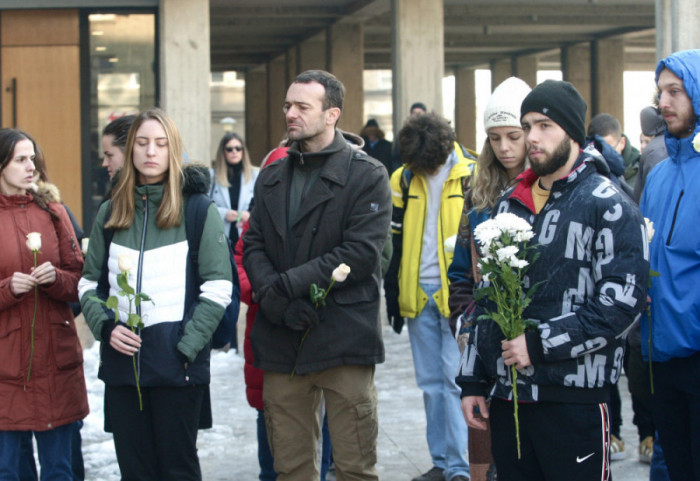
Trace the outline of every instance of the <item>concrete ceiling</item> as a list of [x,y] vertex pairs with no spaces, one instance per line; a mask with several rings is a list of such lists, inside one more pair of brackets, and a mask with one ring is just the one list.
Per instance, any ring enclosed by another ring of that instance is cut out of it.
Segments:
[[[487,67],[490,62],[518,55],[537,54],[541,68],[558,68],[560,47],[612,37],[625,39],[625,69],[653,69],[655,62],[655,0],[444,0],[445,64],[447,68],[461,66]],[[297,44],[318,34],[336,22],[361,23],[364,27],[365,69],[391,68],[391,0],[235,0],[210,0],[211,28],[211,71],[245,70],[264,63],[280,55]]]

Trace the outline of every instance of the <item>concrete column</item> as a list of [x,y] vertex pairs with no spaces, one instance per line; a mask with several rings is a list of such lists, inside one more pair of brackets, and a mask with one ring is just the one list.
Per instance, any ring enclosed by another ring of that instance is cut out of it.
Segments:
[[[282,139],[286,134],[286,122],[282,111],[288,85],[286,81],[286,60],[284,54],[267,63],[267,86],[268,128],[267,149],[268,151],[277,146]],[[262,159],[262,158],[250,159],[254,164],[258,165]]]
[[328,70],[327,61],[326,38],[326,32],[324,31],[301,43],[298,50],[298,72],[300,73],[310,69],[315,69]]
[[700,8],[700,3],[696,0],[656,0],[656,53],[659,60],[664,58],[674,52],[689,49],[697,49],[700,45]]
[[355,133],[359,133],[363,125],[364,99],[363,79],[364,61],[363,25],[359,24],[335,24],[328,29],[327,34],[328,67],[330,72],[336,76],[344,85],[346,90],[344,106],[339,125],[341,129]]
[[455,71],[455,118],[457,138],[464,146],[480,152],[481,146],[476,146],[476,136],[478,125],[482,125],[476,117],[475,72],[474,68],[460,68]]
[[210,154],[211,109],[210,104],[210,43],[209,0],[169,0],[160,2],[160,88],[161,106],[171,116],[182,134],[184,148],[191,159],[208,163]]
[[508,78],[513,75],[513,71],[511,59],[504,59],[506,60],[495,61],[491,62],[490,68],[491,72],[491,92],[501,83]]
[[586,117],[586,124],[590,122],[592,105],[591,88],[591,57],[590,48],[587,43],[561,48],[561,60],[563,79],[572,83],[583,97],[588,107]]
[[443,0],[392,0],[392,45],[393,123],[396,134],[409,114],[410,105],[418,101],[423,102],[429,110],[442,114],[442,82],[444,71],[444,25]]
[[285,55],[285,80],[287,87],[291,84],[295,77],[300,73],[298,69],[298,46],[295,46],[288,49]]
[[513,75],[518,77],[526,82],[530,87],[534,88],[537,83],[538,61],[537,57],[533,55],[527,55],[513,58]]
[[601,113],[609,113],[619,120],[624,132],[624,88],[623,84],[624,64],[624,45],[622,40],[615,39],[592,41],[591,52],[592,103],[589,107],[592,116]]
[[268,139],[269,125],[268,120],[268,101],[267,77],[266,66],[263,65],[247,71],[245,75],[245,108],[246,130],[245,134],[246,142],[251,160],[255,164],[259,164],[262,158],[266,155],[269,150]]

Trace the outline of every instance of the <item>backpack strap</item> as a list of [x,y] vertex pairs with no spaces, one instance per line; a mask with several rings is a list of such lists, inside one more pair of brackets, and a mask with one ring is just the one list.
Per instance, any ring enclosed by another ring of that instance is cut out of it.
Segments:
[[405,208],[406,210],[407,203],[409,196],[409,189],[411,181],[413,176],[413,172],[404,165],[403,170],[401,174],[400,185],[402,192],[403,208],[405,212]]
[[202,234],[207,215],[208,207],[212,202],[210,198],[204,194],[191,194],[187,200],[185,210],[185,227],[188,246],[188,258],[186,280],[185,310],[187,313],[196,300],[199,294],[199,286],[203,283],[199,274],[198,261],[198,256],[201,239]]

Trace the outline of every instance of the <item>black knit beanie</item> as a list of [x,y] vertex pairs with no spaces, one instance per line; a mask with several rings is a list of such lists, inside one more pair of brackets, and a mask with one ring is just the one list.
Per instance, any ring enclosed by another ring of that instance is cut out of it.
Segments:
[[526,113],[535,112],[544,114],[557,124],[582,148],[585,143],[585,119],[587,107],[585,100],[571,83],[564,81],[546,80],[538,85],[526,96],[521,105],[521,119]]

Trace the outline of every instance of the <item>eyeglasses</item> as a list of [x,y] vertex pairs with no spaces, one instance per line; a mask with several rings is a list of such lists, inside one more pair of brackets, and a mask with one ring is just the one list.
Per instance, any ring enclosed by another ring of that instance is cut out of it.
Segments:
[[233,147],[225,147],[225,151],[229,153],[234,151],[235,150],[236,152],[240,152],[244,150],[242,146],[237,146]]

